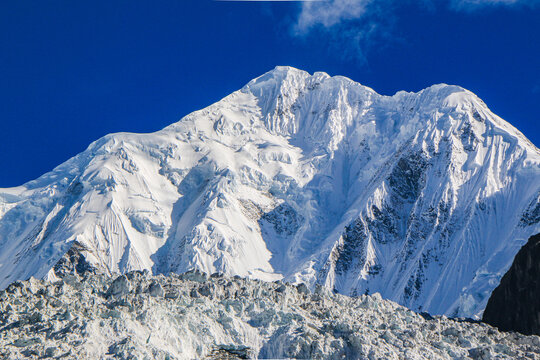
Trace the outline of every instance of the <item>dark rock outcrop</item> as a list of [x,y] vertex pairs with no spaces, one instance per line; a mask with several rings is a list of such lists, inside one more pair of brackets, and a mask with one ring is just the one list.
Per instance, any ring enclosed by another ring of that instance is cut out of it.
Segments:
[[91,264],[87,260],[84,255],[84,251],[88,251],[83,245],[76,241],[74,241],[73,244],[64,256],[55,264],[54,269],[56,276],[63,278],[67,275],[77,275],[82,276],[88,273],[96,273],[97,269]]
[[540,336],[540,234],[531,237],[527,243],[517,254],[512,265],[509,270],[502,279],[500,284],[493,292],[489,300],[483,316],[483,321],[497,327],[501,330],[506,331],[516,331],[528,335],[535,334]]

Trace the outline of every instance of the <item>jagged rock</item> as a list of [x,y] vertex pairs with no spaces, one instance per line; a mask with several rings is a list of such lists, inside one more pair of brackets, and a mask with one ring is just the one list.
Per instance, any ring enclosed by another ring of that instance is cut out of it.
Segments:
[[154,281],[149,285],[148,290],[149,294],[153,297],[161,297],[164,295],[164,291],[160,283]]
[[236,359],[251,359],[255,356],[253,350],[247,347],[243,346],[219,345],[214,349],[213,349],[209,356],[208,355],[209,359],[219,360]]
[[190,297],[195,298],[199,298],[200,296],[198,291],[196,290],[198,289],[191,289],[190,293]]
[[89,263],[86,259],[84,253],[87,249],[83,245],[76,241],[75,240],[69,249],[54,266],[53,268],[55,275],[61,278],[65,278],[69,274],[82,276],[86,273],[94,273],[98,271],[96,267]]
[[28,322],[29,324],[33,324],[38,323],[42,321],[42,314],[38,312],[33,312],[28,318]]
[[121,275],[123,276],[119,276],[112,282],[107,291],[106,294],[107,297],[119,297],[128,294],[131,290],[131,286],[130,282],[126,276],[127,275]]
[[199,270],[194,269],[180,275],[180,279],[187,280],[202,283],[207,280],[207,275]]
[[175,299],[179,297],[179,293],[175,290],[171,290],[173,291],[169,291],[163,296],[167,299]]
[[13,346],[20,348],[25,347],[26,347],[41,343],[41,339],[37,338],[31,338],[27,339],[17,339],[13,342]]
[[495,326],[504,331],[517,331],[528,335],[533,334],[540,335],[540,233],[529,238],[528,242],[521,249],[516,256],[509,270],[503,277],[498,287],[493,291],[483,315],[483,321]]
[[199,287],[197,291],[198,291],[199,294],[206,297],[212,297],[213,295],[213,291],[212,287],[208,284],[203,284],[203,285]]
[[489,360],[493,358],[493,357],[489,348],[481,347],[477,348],[474,348],[469,350],[469,355],[472,359],[477,360]]
[[56,348],[54,347],[48,347],[44,349],[43,357],[48,358],[48,357],[52,357],[54,356],[56,352]]
[[309,289],[306,284],[302,283],[301,283],[296,286],[298,292],[305,295],[310,295],[310,293]]

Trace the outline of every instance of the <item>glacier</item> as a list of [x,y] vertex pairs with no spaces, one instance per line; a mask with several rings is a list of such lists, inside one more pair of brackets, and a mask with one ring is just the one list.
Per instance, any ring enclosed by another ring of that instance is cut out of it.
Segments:
[[375,293],[414,310],[450,316],[480,317],[489,297],[526,239],[540,231],[540,151],[520,132],[495,114],[473,93],[458,86],[438,84],[416,93],[402,91],[387,97],[347,78],[319,72],[312,74],[289,67],[277,67],[213,105],[189,115],[162,130],[148,134],[119,133],[108,135],[91,144],[88,149],[37,179],[15,188],[0,189],[0,289],[15,281],[34,277],[57,281],[53,267],[74,246],[88,262],[110,276],[136,270],[148,270],[155,274],[181,273],[191,269],[263,280],[306,284],[312,289],[319,284],[339,293],[352,296]]
[[80,359],[354,359],[362,360],[405,359],[537,359],[540,355],[540,336],[501,332],[486,324],[469,320],[419,314],[382,298],[379,294],[363,295],[352,298],[334,293],[317,284],[312,294],[304,284],[293,286],[277,282],[265,282],[215,274],[211,276],[196,271],[180,274],[151,276],[146,272],[133,271],[114,278],[86,271],[83,275],[69,275],[54,283],[33,279],[13,283],[0,293],[0,357],[7,359],[33,358]]

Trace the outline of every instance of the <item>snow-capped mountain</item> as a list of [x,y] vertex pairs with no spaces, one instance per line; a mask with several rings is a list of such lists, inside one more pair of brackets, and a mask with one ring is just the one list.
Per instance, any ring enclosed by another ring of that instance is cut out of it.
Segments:
[[436,85],[417,93],[399,92],[393,96],[383,96],[349,79],[320,73],[311,74],[288,67],[278,67],[208,108],[193,113],[162,130],[151,134],[113,133],[91,144],[88,149],[40,178],[19,187],[0,190],[0,287],[29,276],[55,278],[51,269],[74,243],[89,263],[110,274],[146,268],[155,273],[183,272],[191,268],[261,279],[321,284],[349,295],[380,292],[382,296],[416,310],[449,315],[478,316],[516,253],[530,235],[540,232],[540,152],[520,132],[492,113],[476,95],[458,86]]

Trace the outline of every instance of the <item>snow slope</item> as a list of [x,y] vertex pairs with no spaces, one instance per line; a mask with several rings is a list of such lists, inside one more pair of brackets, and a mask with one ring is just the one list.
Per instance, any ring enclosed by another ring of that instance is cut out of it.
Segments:
[[288,67],[278,67],[213,105],[191,114],[160,131],[150,134],[113,133],[91,144],[87,150],[34,181],[16,188],[0,189],[0,287],[29,276],[55,278],[50,270],[76,241],[88,261],[111,274],[146,268],[155,273],[182,272],[192,268],[260,279],[323,284],[343,294],[381,293],[385,297],[416,310],[459,316],[479,316],[489,296],[527,238],[540,230],[540,151],[517,130],[491,112],[477,96],[461,87],[438,84],[417,93],[400,92],[393,96],[383,96],[347,78],[319,73],[311,74]]

